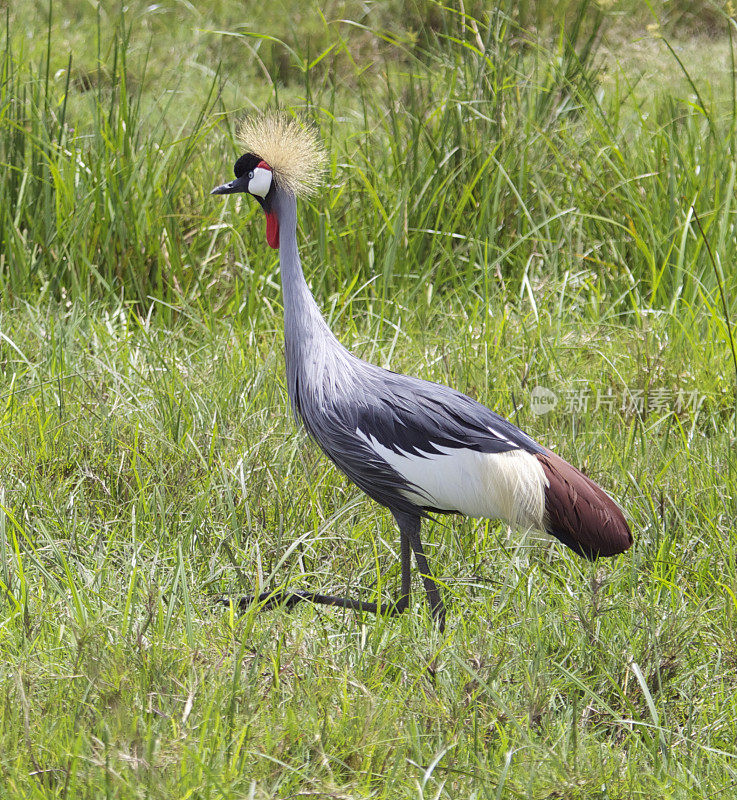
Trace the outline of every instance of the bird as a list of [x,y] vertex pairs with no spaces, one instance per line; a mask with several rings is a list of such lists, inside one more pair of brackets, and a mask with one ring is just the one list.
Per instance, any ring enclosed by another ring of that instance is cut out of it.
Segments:
[[625,552],[634,540],[620,506],[591,479],[500,415],[465,394],[441,384],[390,371],[359,358],[342,345],[327,324],[305,279],[297,243],[297,198],[316,193],[327,157],[315,127],[284,112],[263,112],[243,120],[238,133],[243,153],[234,164],[235,179],[213,188],[213,195],[247,193],[259,203],[266,217],[266,244],[278,250],[283,299],[284,347],[288,395],[294,415],[326,456],[364,493],[390,511],[398,527],[400,539],[401,588],[397,600],[386,603],[284,588],[239,598],[239,610],[260,603],[263,610],[282,604],[291,607],[303,601],[395,616],[410,607],[411,557],[414,553],[434,622],[442,634],[446,623],[446,607],[422,546],[421,525],[434,514],[453,514],[504,521],[515,528],[539,530],[555,537],[579,556],[592,560]]

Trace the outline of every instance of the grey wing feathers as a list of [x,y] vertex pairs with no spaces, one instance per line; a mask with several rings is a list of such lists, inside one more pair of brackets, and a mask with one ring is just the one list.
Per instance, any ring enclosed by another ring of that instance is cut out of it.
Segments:
[[513,425],[478,402],[449,387],[394,373],[357,360],[357,368],[346,370],[341,377],[340,391],[325,392],[318,403],[313,393],[307,398],[300,391],[299,380],[295,386],[294,407],[310,434],[334,463],[365,492],[378,502],[394,510],[417,512],[418,506],[406,497],[402,490],[412,490],[412,486],[369,446],[365,437],[369,436],[383,446],[396,452],[422,456],[439,452],[437,448],[462,448],[495,453],[518,449],[533,453],[546,452],[540,445]]
[[542,452],[543,448],[529,436],[505,419],[471,398],[449,387],[388,372],[382,382],[385,387],[390,413],[399,423],[384,438],[372,429],[373,434],[384,446],[407,452],[434,452],[433,445],[497,453],[519,448],[532,453]]

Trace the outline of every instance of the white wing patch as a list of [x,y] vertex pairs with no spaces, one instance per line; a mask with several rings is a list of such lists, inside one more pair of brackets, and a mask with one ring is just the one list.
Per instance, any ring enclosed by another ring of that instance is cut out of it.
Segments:
[[385,461],[416,489],[403,492],[408,499],[420,505],[446,511],[456,511],[472,517],[500,519],[519,527],[544,529],[544,490],[548,484],[541,465],[533,455],[519,448],[501,453],[485,453],[467,449],[433,445],[439,453],[414,454],[403,451],[397,452],[384,446],[373,437],[357,429],[357,433],[375,453]]

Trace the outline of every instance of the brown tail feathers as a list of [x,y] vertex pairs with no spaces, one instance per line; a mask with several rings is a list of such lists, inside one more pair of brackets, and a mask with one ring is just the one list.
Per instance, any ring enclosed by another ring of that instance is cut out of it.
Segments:
[[545,492],[545,522],[547,532],[556,537],[579,555],[592,559],[602,556],[612,556],[626,551],[633,541],[630,529],[619,506],[595,483],[554,453],[548,451],[536,456],[542,467],[548,482]]

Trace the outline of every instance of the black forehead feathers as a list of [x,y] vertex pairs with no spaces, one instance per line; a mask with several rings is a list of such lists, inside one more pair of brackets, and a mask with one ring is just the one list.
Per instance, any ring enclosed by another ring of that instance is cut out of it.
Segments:
[[238,178],[250,171],[254,170],[261,161],[259,157],[251,153],[246,153],[237,160],[234,166],[235,177]]

